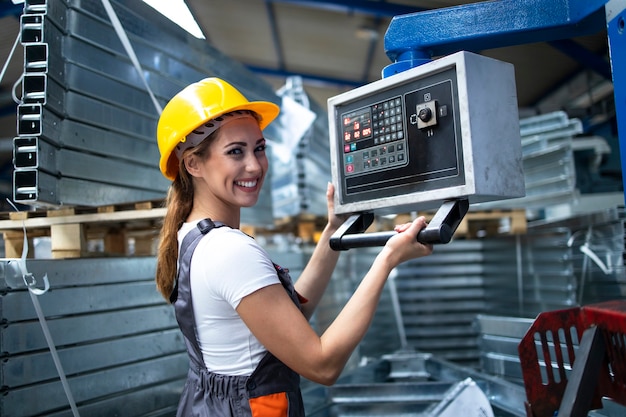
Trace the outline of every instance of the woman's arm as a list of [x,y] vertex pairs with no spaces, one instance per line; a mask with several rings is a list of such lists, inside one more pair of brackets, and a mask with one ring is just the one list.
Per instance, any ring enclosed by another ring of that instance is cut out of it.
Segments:
[[427,255],[432,252],[432,246],[417,242],[417,234],[425,225],[424,217],[420,217],[413,222],[395,228],[399,233],[390,239],[375,259],[371,267],[346,305],[322,336],[318,336],[287,295],[281,285],[273,285],[259,290],[243,298],[236,310],[252,332],[266,348],[293,370],[309,380],[328,385],[333,384],[340,375],[348,359],[364,336],[371,323],[388,275],[400,263],[410,259]]
[[334,186],[329,182],[326,193],[328,212],[328,223],[324,229],[312,255],[303,271],[295,283],[295,288],[299,293],[309,301],[302,305],[302,311],[307,319],[311,318],[325,291],[335,268],[340,254],[340,252],[331,249],[329,242],[332,235],[343,223],[345,219],[334,214]]

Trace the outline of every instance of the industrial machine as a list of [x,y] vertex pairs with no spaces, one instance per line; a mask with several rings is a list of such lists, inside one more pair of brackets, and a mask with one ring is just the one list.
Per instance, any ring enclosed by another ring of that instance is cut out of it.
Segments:
[[430,243],[447,243],[468,209],[469,203],[524,196],[525,191],[514,71],[512,65],[465,51],[462,51],[328,99],[332,173],[338,196],[335,206],[336,213],[361,213],[353,216],[330,242],[334,249],[383,244],[390,235],[384,234],[354,236],[372,223],[374,213],[396,213],[441,206],[428,228],[421,233],[419,240]]
[[[554,3],[543,0],[514,1],[484,2],[399,16],[392,20],[385,37],[385,50],[392,62],[383,71],[382,80],[329,99],[329,119],[333,181],[339,193],[336,209],[338,213],[356,212],[331,239],[331,247],[337,250],[384,244],[393,233],[362,234],[373,221],[373,214],[423,208],[444,199],[442,206],[418,240],[431,243],[447,243],[472,202],[523,196],[523,179],[512,119],[517,117],[511,98],[497,89],[511,90],[504,72],[498,65],[474,58],[467,52],[530,42],[569,38],[595,32],[607,25],[610,33],[620,34],[624,31],[623,4],[615,0],[604,8],[606,1],[566,1]],[[622,83],[618,79],[615,83],[616,102],[622,107],[624,96]],[[624,65],[622,55],[612,52],[612,71]],[[609,36],[611,51],[623,45],[620,36]],[[493,19],[492,16],[518,16],[514,21]],[[625,122],[618,117],[618,126]],[[433,61],[433,56],[444,56]]]

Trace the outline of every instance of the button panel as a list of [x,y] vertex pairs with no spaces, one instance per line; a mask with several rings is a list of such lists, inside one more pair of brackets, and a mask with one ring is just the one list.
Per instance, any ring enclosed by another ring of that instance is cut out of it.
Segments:
[[398,96],[342,115],[342,135],[344,142],[344,172],[347,176],[362,174],[376,170],[405,165],[407,160],[403,104],[401,97]]

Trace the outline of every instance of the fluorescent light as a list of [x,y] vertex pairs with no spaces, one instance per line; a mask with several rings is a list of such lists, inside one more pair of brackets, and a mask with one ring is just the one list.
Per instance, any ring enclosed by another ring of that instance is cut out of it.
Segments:
[[202,39],[206,39],[197,23],[193,17],[184,0],[142,0],[147,4],[162,14],[197,38]]

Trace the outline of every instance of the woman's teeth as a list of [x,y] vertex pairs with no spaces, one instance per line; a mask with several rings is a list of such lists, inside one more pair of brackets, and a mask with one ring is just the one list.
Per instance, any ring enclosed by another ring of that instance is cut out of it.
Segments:
[[252,188],[256,186],[257,182],[258,181],[238,181],[237,180],[236,185],[247,188]]

